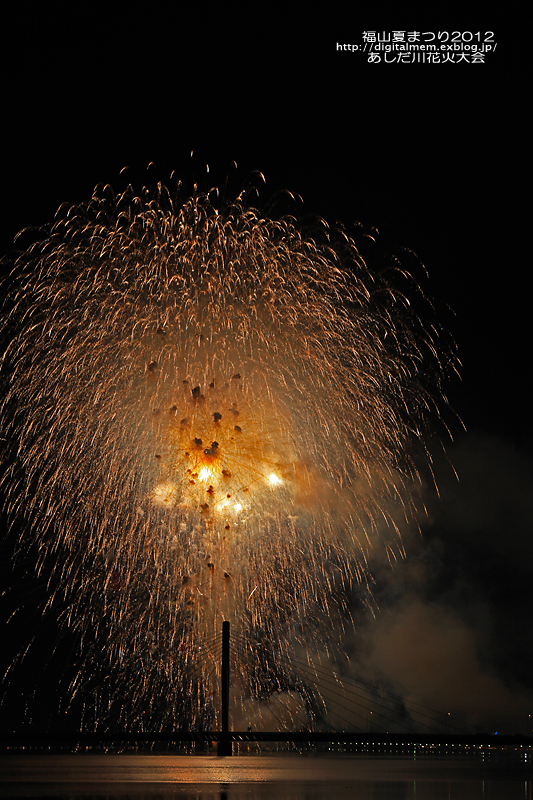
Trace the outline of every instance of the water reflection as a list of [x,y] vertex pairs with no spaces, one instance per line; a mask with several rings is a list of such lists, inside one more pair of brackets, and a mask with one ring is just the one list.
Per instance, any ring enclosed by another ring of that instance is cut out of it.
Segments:
[[354,756],[289,754],[236,756],[224,759],[208,756],[94,755],[0,755],[0,797],[31,797],[92,798],[96,800],[152,800],[172,797],[188,800],[478,800],[532,800],[531,767],[517,753],[499,753],[500,757],[488,762],[481,759],[418,759]]
[[118,790],[95,793],[84,787],[79,787],[74,791],[56,793],[56,787],[46,790],[29,788],[25,791],[0,795],[12,797],[68,798],[90,800],[164,800],[172,798],[179,800],[479,800],[531,800],[531,782],[512,781],[508,782],[499,781],[485,782],[472,781],[446,782],[439,781],[425,782],[413,781],[409,782],[377,782],[340,786],[334,783],[315,785],[244,784],[228,787],[176,787],[160,790],[156,788],[146,791],[138,791],[133,787],[122,787]]

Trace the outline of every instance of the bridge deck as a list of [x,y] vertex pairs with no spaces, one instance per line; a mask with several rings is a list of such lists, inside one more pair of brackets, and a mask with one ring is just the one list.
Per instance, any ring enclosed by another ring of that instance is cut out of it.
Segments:
[[22,745],[94,745],[111,743],[118,744],[136,743],[140,744],[157,743],[216,742],[224,741],[237,742],[255,742],[338,743],[369,745],[377,747],[395,744],[405,747],[417,745],[434,746],[466,745],[477,746],[481,745],[497,747],[510,746],[518,746],[533,747],[533,737],[521,735],[468,734],[448,734],[384,733],[300,731],[294,732],[262,731],[173,731],[169,732],[123,732],[69,733],[49,735],[29,732],[0,737],[0,744],[13,746]]

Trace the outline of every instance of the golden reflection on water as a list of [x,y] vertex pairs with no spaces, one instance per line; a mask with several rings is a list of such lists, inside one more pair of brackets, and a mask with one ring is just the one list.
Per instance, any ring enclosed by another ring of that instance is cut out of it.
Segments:
[[420,760],[346,755],[279,754],[243,755],[224,758],[210,756],[92,755],[17,755],[0,755],[0,797],[76,797],[109,799],[180,797],[184,800],[325,800],[457,800],[472,800],[484,798],[491,800],[532,800],[531,768],[522,761],[505,757],[492,763],[448,758]]

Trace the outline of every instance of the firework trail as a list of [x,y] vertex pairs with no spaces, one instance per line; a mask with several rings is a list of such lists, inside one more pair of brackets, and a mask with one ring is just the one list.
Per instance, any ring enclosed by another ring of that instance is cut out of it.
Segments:
[[[212,647],[226,618],[251,642],[240,672],[249,693],[259,697],[276,669],[256,655],[255,643],[268,641],[273,654],[290,638],[306,647],[324,623],[344,616],[351,583],[366,581],[366,555],[389,508],[401,506],[408,517],[427,418],[434,413],[433,397],[445,371],[432,340],[397,287],[400,267],[373,274],[346,233],[317,225],[312,236],[301,232],[292,218],[266,219],[241,196],[227,205],[199,192],[184,200],[159,185],[152,191],[97,189],[90,202],[70,208],[17,259],[4,285],[3,333],[11,338],[2,363],[7,387],[1,418],[1,433],[14,450],[3,481],[10,517],[26,520],[26,536],[39,545],[38,569],[52,569],[50,602],[62,602],[64,622],[78,631],[83,661],[70,689],[74,694],[97,664],[110,687],[106,710],[123,724],[144,720],[154,728],[176,720],[179,707],[190,722],[201,718],[213,697],[216,671]],[[386,547],[400,546],[392,534]]]

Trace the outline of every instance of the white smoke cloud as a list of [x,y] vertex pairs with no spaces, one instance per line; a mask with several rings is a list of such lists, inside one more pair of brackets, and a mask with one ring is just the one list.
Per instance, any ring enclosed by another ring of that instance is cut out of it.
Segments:
[[368,681],[377,680],[402,697],[408,706],[412,700],[439,711],[443,719],[448,713],[473,725],[478,730],[504,730],[511,733],[526,733],[533,702],[531,679],[533,648],[527,631],[533,608],[529,575],[533,545],[530,530],[533,508],[533,498],[530,492],[533,465],[530,458],[501,439],[470,433],[450,450],[450,458],[460,477],[455,480],[449,467],[436,465],[441,498],[430,500],[430,519],[423,525],[422,536],[410,529],[403,535],[407,559],[397,561],[391,570],[380,551],[374,551],[370,566],[376,578],[374,594],[378,610],[375,617],[355,610],[357,629],[351,653],[355,665],[354,674]]

